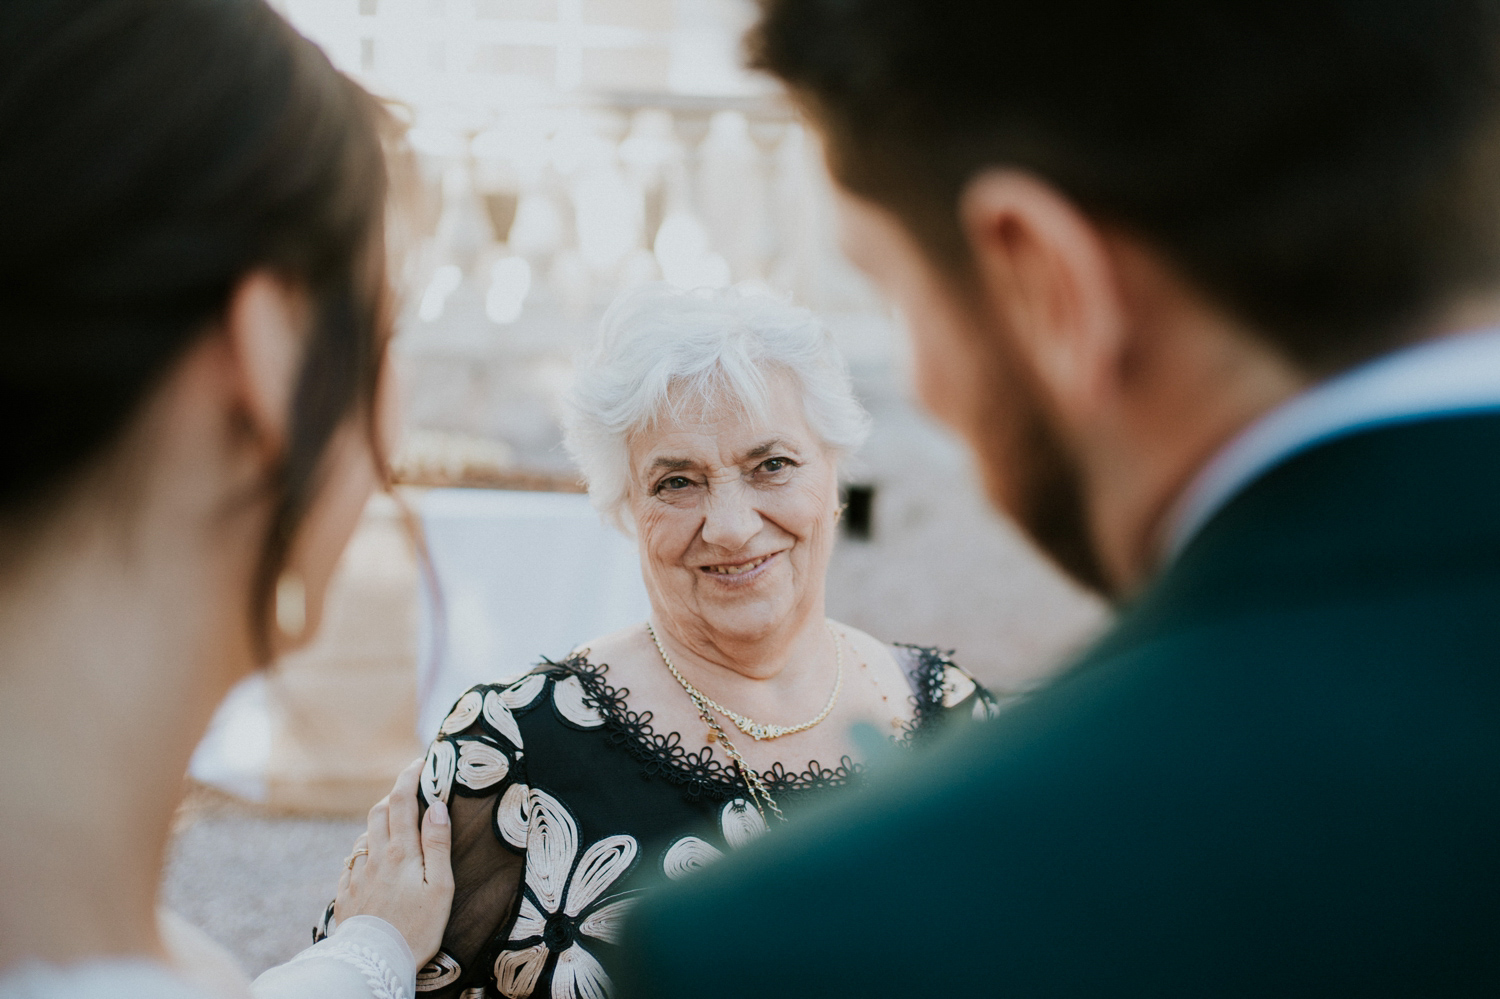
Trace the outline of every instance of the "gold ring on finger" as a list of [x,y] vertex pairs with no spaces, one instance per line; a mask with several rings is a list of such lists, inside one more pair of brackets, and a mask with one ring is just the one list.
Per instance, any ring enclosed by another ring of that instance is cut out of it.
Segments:
[[361,856],[368,856],[368,849],[362,847],[354,851],[346,860],[346,870],[352,871],[357,858]]

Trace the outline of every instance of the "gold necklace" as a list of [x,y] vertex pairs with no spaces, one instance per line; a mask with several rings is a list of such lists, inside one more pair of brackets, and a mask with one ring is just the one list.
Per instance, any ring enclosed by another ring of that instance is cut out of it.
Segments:
[[[757,810],[764,820],[768,808],[781,823],[787,820],[758,773],[748,766],[713,713],[715,708],[728,715],[724,710],[685,679],[675,668],[651,625],[648,621],[646,626],[665,664],[690,697],[709,730],[708,742],[719,742],[744,782]],[[834,638],[839,662],[839,680],[834,693],[835,700],[842,678],[842,649],[830,624],[829,629]],[[808,727],[825,718],[832,706],[832,699],[820,717],[809,723]]]
[[[804,731],[816,726],[828,717],[837,702],[842,686],[844,667],[843,647],[831,625],[824,622],[836,648],[836,682],[828,700],[819,713],[808,721],[792,726],[785,726],[769,723],[761,723],[725,707],[707,696],[687,680],[675,667],[651,624],[647,622],[646,627],[664,663],[673,676],[696,703],[700,702],[732,721],[740,731],[758,741],[765,741]],[[715,733],[711,731],[710,742]]]
[[690,690],[689,695],[698,709],[701,717],[710,730],[710,740],[719,742],[744,781],[759,814],[765,820],[767,807],[783,823],[787,822],[785,816],[758,773],[748,766],[700,694]]

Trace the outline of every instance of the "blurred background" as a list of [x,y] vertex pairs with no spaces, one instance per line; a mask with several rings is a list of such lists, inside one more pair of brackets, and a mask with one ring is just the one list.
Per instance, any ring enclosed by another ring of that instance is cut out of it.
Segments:
[[[659,279],[685,288],[747,284],[786,296],[820,313],[844,350],[875,427],[868,446],[846,469],[847,518],[829,575],[829,614],[887,640],[942,646],[991,687],[1018,691],[1036,682],[1103,624],[1104,608],[1065,581],[983,502],[963,448],[914,408],[902,324],[839,253],[831,192],[815,140],[771,81],[741,69],[741,37],[755,15],[753,0],[271,0],[339,66],[386,100],[408,128],[410,186],[397,221],[404,306],[393,350],[407,396],[398,497],[377,497],[347,554],[318,643],[233,693],[195,758],[164,899],[230,948],[252,973],[295,954],[329,897],[361,816],[433,733],[454,698],[471,684],[508,678],[591,637],[645,618],[634,544],[598,523],[560,446],[559,399],[569,385],[570,357],[620,290]],[[402,523],[401,503],[421,519],[436,579],[423,578]]]

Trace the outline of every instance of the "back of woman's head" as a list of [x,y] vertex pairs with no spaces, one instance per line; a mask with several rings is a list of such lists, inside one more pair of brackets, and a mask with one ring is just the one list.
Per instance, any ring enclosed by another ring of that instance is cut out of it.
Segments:
[[383,271],[381,224],[386,186],[377,105],[261,0],[28,0],[0,5],[0,409],[7,437],[0,469],[0,521],[13,523],[37,516],[121,435],[170,366],[219,319],[238,280],[256,268],[274,273],[307,292],[312,315],[283,458],[269,483],[274,505],[254,603],[262,613],[296,527],[315,490],[320,461],[333,433],[350,416],[370,409],[380,366]]

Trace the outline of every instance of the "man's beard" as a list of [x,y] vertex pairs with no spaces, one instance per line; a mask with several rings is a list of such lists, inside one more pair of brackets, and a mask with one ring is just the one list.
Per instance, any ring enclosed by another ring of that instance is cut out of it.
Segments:
[[1116,590],[1108,578],[1088,524],[1082,472],[1017,359],[1003,356],[1004,349],[993,336],[982,348],[984,370],[977,402],[965,434],[977,457],[983,485],[991,502],[1013,518],[1028,536],[1067,575],[1083,587],[1108,597]]

